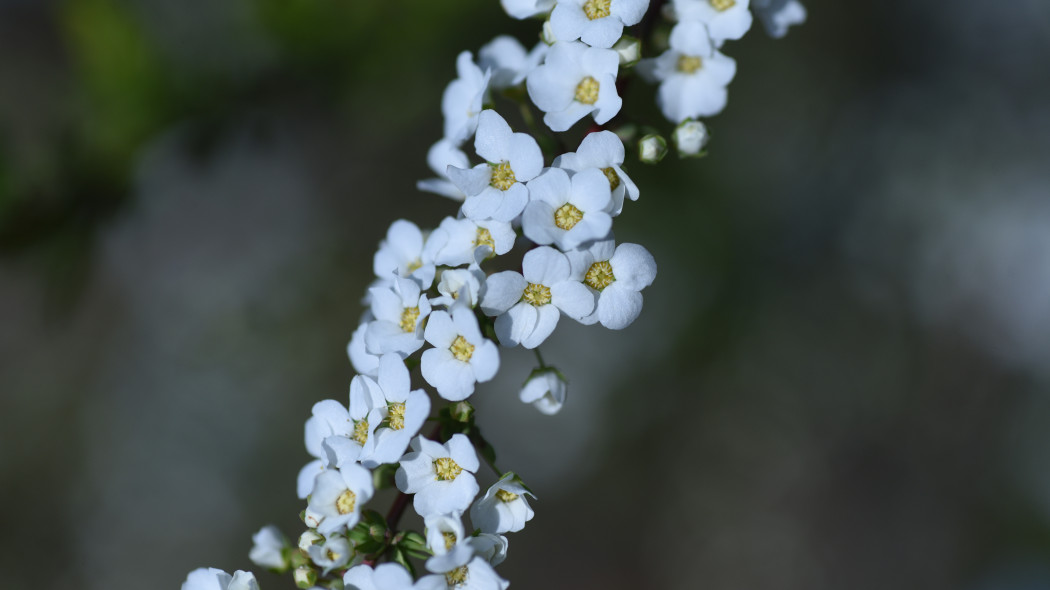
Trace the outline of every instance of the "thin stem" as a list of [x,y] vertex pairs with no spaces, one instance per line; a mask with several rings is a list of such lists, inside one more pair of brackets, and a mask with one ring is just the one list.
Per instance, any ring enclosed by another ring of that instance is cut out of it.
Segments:
[[547,368],[541,353],[538,347],[533,349],[535,355],[540,368]]

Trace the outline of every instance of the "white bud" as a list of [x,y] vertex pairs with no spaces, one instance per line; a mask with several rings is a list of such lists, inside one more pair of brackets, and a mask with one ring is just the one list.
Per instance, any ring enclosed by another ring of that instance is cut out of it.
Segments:
[[635,65],[641,57],[641,43],[639,39],[625,35],[614,44],[612,48],[619,56],[620,60],[619,62],[621,67],[629,67]]
[[257,565],[275,570],[285,570],[289,565],[283,551],[287,543],[283,535],[274,525],[268,525],[259,530],[252,538],[253,546],[249,554],[250,560]]
[[553,32],[550,20],[546,20],[543,25],[541,35],[541,40],[548,45],[553,45],[557,40]]
[[311,546],[324,540],[323,536],[312,530],[303,532],[299,539],[298,544],[299,549],[308,553]]
[[661,136],[657,134],[649,134],[640,139],[638,144],[639,158],[643,163],[654,164],[662,160],[668,151],[666,140]]
[[313,587],[317,580],[317,574],[315,570],[308,566],[300,566],[294,570],[293,578],[297,587],[305,590]]
[[701,151],[709,140],[709,136],[706,126],[701,122],[693,120],[687,120],[680,124],[675,130],[673,134],[673,138],[675,145],[680,157],[696,157],[702,155]]

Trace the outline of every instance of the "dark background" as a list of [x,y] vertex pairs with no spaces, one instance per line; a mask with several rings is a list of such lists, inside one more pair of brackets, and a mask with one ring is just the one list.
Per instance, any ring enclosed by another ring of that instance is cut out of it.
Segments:
[[[641,319],[622,333],[564,323],[544,351],[573,381],[563,413],[549,418],[516,401],[516,388],[532,366],[524,351],[504,351],[502,375],[473,398],[506,467],[520,473],[539,496],[536,519],[510,539],[510,556],[499,572],[517,588],[818,589],[1050,589],[1050,5],[1040,0],[808,2],[810,21],[776,42],[758,29],[723,50],[739,61],[727,111],[708,122],[714,137],[706,159],[627,165],[643,196],[616,221],[617,238],[649,247],[660,264]],[[303,462],[302,426],[315,400],[344,399],[352,373],[343,349],[358,319],[374,249],[392,220],[404,216],[431,227],[456,206],[413,187],[426,176],[425,151],[441,134],[440,97],[459,53],[508,32],[531,44],[538,23],[511,21],[494,0],[457,2],[334,0],[0,0],[0,588],[173,589],[197,566],[249,569],[250,534],[271,521],[294,538],[301,530],[293,480]],[[634,84],[626,108],[651,116],[653,87]],[[258,571],[264,590],[292,584]]]

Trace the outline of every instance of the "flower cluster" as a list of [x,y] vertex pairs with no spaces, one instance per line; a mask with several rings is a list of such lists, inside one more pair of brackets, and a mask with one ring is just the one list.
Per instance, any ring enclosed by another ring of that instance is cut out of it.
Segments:
[[[418,182],[417,188],[458,201],[460,209],[429,230],[403,219],[392,223],[372,259],[375,277],[364,300],[368,308],[346,349],[355,373],[346,399],[318,401],[305,424],[305,446],[312,459],[299,473],[296,493],[307,503],[301,517],[307,527],[295,547],[271,526],[257,532],[250,556],[254,563],[277,572],[291,572],[300,588],[397,589],[504,589],[508,584],[493,569],[507,557],[508,533],[519,532],[533,516],[532,493],[517,473],[497,469],[494,450],[478,429],[469,399],[499,372],[501,355],[517,347],[534,351],[538,366],[525,379],[518,397],[544,414],[558,413],[566,399],[567,382],[561,371],[545,363],[538,349],[564,320],[622,330],[640,316],[644,290],[656,279],[656,261],[643,245],[615,241],[613,222],[641,193],[624,168],[634,124],[604,129],[622,109],[622,85],[630,80],[634,65],[661,84],[657,97],[667,117],[680,124],[674,135],[680,153],[698,153],[707,133],[695,118],[717,113],[725,104],[725,86],[735,73],[735,62],[717,51],[725,40],[740,38],[752,23],[747,0],[675,0],[662,14],[677,21],[669,35],[670,47],[659,57],[640,60],[642,41],[623,34],[626,27],[647,30],[661,11],[646,0],[502,0],[511,17],[543,17],[543,41],[530,50],[512,38],[501,35],[474,54],[463,51],[456,60],[457,77],[443,94],[444,136],[431,147],[426,158],[436,177]],[[252,574],[197,569],[186,581],[183,590],[257,588]],[[798,3],[767,1],[759,14],[780,28],[797,19]],[[594,123],[572,151],[548,147],[565,144],[560,135],[588,116]],[[385,516],[366,507],[379,489],[394,486],[400,493]],[[530,132],[516,131],[497,109],[496,98],[515,103]],[[662,148],[650,133],[637,142],[639,160],[653,164]],[[410,504],[426,525],[422,533],[399,528],[399,520]],[[533,119],[532,108],[543,113],[544,129]]]

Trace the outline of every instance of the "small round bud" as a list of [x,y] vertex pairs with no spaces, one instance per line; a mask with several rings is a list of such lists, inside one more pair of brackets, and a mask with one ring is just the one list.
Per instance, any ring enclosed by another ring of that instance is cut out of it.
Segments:
[[298,544],[299,549],[305,552],[309,552],[309,547],[318,543],[323,542],[324,538],[323,536],[312,530],[303,532],[299,539]]
[[468,401],[460,401],[450,406],[450,414],[453,419],[459,422],[466,423],[470,421],[474,413],[474,408]]
[[652,164],[657,163],[665,157],[668,151],[667,142],[663,137],[657,134],[649,134],[640,139],[638,145],[639,158],[643,163]]
[[641,43],[639,39],[624,34],[611,48],[619,54],[619,63],[621,67],[630,67],[636,64],[641,58]]
[[294,570],[293,578],[297,587],[303,589],[308,589],[313,588],[317,580],[317,574],[315,570],[308,566],[300,566]]
[[687,120],[680,124],[675,130],[673,134],[676,149],[680,157],[699,157],[703,155],[702,149],[709,142],[709,134],[706,127],[702,122],[693,120]]

